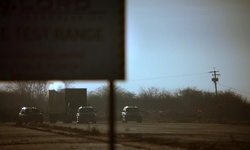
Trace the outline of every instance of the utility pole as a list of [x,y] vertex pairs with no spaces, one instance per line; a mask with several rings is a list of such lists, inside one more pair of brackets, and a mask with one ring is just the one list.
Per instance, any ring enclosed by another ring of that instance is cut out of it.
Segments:
[[214,67],[214,70],[209,72],[210,74],[211,72],[213,77],[212,80],[214,82],[215,86],[215,93],[217,97],[217,82],[219,81],[218,76],[219,76],[221,75],[217,73],[220,71],[216,71]]

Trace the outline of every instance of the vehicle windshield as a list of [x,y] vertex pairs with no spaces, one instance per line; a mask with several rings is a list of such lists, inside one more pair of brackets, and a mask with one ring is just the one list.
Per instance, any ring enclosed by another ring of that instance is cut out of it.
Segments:
[[83,108],[79,110],[80,113],[89,112],[93,112],[95,111],[91,108]]
[[127,108],[126,111],[129,112],[139,112],[139,109],[137,108]]
[[37,109],[26,109],[26,113],[39,113],[41,112]]

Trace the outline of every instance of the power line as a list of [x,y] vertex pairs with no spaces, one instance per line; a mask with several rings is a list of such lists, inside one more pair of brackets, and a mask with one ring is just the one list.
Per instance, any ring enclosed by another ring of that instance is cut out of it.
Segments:
[[250,96],[250,93],[248,92],[237,89],[230,86],[219,83],[218,82],[219,85],[230,88],[230,89],[240,92],[247,94],[249,94]]
[[193,73],[189,74],[175,75],[168,76],[158,77],[147,78],[141,79],[136,79],[126,80],[129,81],[137,81],[152,80],[160,79],[173,78],[179,77],[192,76],[204,74],[208,74],[210,72],[203,72],[201,73]]

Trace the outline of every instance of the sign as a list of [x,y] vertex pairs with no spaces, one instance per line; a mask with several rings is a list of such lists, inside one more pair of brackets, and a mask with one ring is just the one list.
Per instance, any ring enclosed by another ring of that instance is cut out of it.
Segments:
[[125,73],[124,26],[125,4],[123,0],[0,0],[0,67],[1,69],[0,80],[77,80],[88,79],[92,80],[121,79],[125,79]]

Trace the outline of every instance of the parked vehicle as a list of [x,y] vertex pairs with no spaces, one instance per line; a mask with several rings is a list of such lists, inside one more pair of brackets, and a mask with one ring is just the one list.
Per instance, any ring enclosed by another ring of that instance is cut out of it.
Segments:
[[129,121],[138,121],[136,122],[141,123],[143,119],[142,114],[140,110],[137,106],[125,106],[122,111],[121,113],[122,117],[122,121],[123,123],[125,122],[127,123]]
[[76,115],[76,122],[79,123],[90,123],[90,122],[95,124],[96,122],[96,113],[92,107],[90,106],[81,106],[81,108],[80,106]]
[[71,123],[74,121],[76,121],[76,114],[80,106],[87,106],[87,89],[85,88],[67,88],[59,91],[51,90],[49,90],[49,119],[50,123],[55,123],[58,121],[62,121],[65,123]]
[[22,107],[18,115],[17,121],[16,124],[19,125],[23,124],[23,123],[27,124],[28,123],[43,123],[43,116],[41,112],[35,107]]

